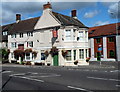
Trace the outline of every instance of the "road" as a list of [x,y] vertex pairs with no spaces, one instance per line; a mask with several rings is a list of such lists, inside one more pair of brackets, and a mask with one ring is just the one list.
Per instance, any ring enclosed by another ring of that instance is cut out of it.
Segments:
[[50,67],[52,66],[46,67],[40,67],[24,66],[6,65],[4,66],[3,66],[1,71],[2,75],[2,90],[76,90],[86,92],[96,92],[102,90],[102,91],[104,90],[109,92],[111,90],[115,90],[112,92],[118,92],[118,90],[120,87],[120,79],[118,79],[118,74],[120,71],[115,69],[101,68],[103,69],[95,68],[93,69],[88,67],[76,69],[69,67],[71,68],[61,67]]

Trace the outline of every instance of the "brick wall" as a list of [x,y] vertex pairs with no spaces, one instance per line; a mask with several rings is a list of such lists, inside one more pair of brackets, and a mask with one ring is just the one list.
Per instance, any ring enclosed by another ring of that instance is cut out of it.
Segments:
[[[94,39],[94,54],[96,59],[97,52],[100,52],[98,51],[99,45],[102,45],[102,49],[103,47],[103,38],[101,36],[100,41],[100,43],[97,43],[97,38]],[[103,49],[101,53],[103,56]]]
[[110,58],[110,50],[113,50],[115,53],[115,59],[116,57],[116,39],[117,38],[113,37],[114,38],[114,42],[109,42],[109,37],[107,37],[107,58]]

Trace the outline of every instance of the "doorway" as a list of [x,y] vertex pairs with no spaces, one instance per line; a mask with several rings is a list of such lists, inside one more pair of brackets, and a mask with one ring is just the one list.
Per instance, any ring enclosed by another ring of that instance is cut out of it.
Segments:
[[58,55],[54,55],[53,60],[53,64],[54,66],[58,66],[59,65],[58,60]]

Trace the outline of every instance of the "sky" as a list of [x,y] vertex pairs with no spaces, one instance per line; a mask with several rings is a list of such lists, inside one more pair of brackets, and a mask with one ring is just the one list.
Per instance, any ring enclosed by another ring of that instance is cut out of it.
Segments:
[[60,0],[44,0],[44,2],[41,0],[7,0],[2,0],[2,3],[1,1],[0,5],[2,8],[0,13],[2,17],[0,17],[1,22],[2,24],[0,25],[5,25],[7,24],[14,23],[16,19],[16,14],[18,13],[22,15],[21,17],[22,19],[23,20],[36,17],[41,16],[43,11],[43,4],[46,4],[47,2],[51,2],[52,6],[52,10],[55,12],[56,12],[69,16],[71,16],[71,11],[72,9],[76,9],[77,11],[77,18],[85,25],[89,27],[104,25],[114,23],[119,22],[120,14],[120,12],[118,0],[110,0],[112,1],[102,0],[84,0],[84,2],[80,0],[74,0],[74,2],[69,0],[69,2],[65,0],[64,1]]

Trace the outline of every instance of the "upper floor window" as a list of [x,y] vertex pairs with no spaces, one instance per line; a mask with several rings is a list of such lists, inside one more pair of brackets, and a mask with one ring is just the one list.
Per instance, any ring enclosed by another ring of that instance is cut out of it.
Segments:
[[33,36],[33,32],[27,32],[27,36]]
[[12,48],[16,48],[17,44],[16,46],[16,42],[12,42],[11,45]]
[[2,32],[2,35],[7,35],[7,31],[3,31],[5,32]]
[[115,58],[115,52],[112,50],[110,50],[109,55],[110,58]]
[[20,38],[24,37],[23,36],[23,33],[20,33]]
[[29,41],[28,43],[27,41],[27,47],[33,47],[33,41]]
[[109,42],[114,42],[114,37],[109,37]]
[[12,34],[11,37],[12,38],[16,38],[16,34]]
[[70,41],[71,39],[71,30],[65,30],[65,39],[66,41]]
[[83,31],[79,31],[77,40],[82,41],[84,37],[84,35]]
[[102,42],[101,41],[100,38],[97,38],[96,41],[98,43]]

